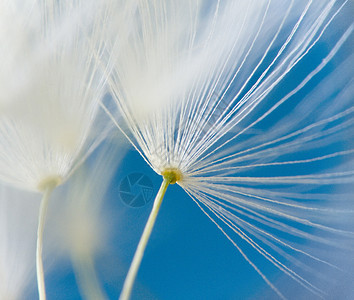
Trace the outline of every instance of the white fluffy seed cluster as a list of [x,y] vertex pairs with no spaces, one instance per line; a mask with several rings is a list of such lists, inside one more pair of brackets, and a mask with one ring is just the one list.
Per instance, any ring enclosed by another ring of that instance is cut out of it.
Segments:
[[100,55],[100,36],[102,32],[97,31],[97,22],[100,22],[100,13],[92,3],[79,1],[75,4],[53,1],[29,1],[25,4],[14,1],[1,1],[0,12],[1,68],[0,87],[3,92],[0,97],[0,180],[19,188],[35,191],[39,189],[42,181],[55,177],[64,182],[82,161],[103,138],[104,131],[96,127],[94,133],[93,125],[97,123],[99,104],[103,91],[104,76],[95,55]]

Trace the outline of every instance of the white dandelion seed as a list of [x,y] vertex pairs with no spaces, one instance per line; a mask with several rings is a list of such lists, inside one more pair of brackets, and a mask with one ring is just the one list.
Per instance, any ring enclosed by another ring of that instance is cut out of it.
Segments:
[[54,188],[65,181],[100,142],[105,136],[105,122],[99,122],[99,100],[103,93],[104,77],[100,73],[97,58],[102,50],[101,35],[101,24],[105,14],[102,8],[97,4],[85,2],[49,1],[44,2],[33,0],[24,5],[21,1],[2,1],[1,6],[1,15],[4,22],[11,20],[11,25],[0,30],[1,46],[1,54],[5,53],[5,61],[1,61],[1,90],[5,92],[1,96],[0,107],[0,180],[7,184],[22,189],[43,193],[38,224],[37,251],[37,268],[39,295],[41,299],[45,299],[43,265],[41,257],[43,228],[49,197]]
[[109,82],[115,102],[105,109],[127,136],[149,165],[164,178],[139,244],[121,294],[121,299],[129,299],[135,277],[167,186],[177,182],[216,225],[279,297],[284,298],[287,291],[274,284],[247,254],[255,253],[281,271],[312,295],[323,296],[334,284],[324,277],[319,288],[311,280],[317,269],[316,264],[334,271],[337,267],[325,251],[353,251],[353,230],[349,226],[354,211],[350,195],[353,179],[353,144],[347,139],[353,136],[353,83],[352,79],[353,55],[345,49],[353,37],[353,24],[344,23],[341,15],[352,9],[350,1],[270,1],[182,1],[139,1],[129,12],[128,29],[109,45],[112,52],[109,63],[115,66]]

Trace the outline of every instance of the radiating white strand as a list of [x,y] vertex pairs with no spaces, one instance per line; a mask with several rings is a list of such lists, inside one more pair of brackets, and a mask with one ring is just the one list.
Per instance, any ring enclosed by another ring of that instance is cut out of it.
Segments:
[[[239,187],[233,188],[229,185],[218,184],[200,184],[202,188],[203,185],[207,188],[205,191],[209,191],[213,189],[218,190],[222,190],[226,192],[231,192],[240,196],[243,196],[251,198],[255,200],[261,200],[262,202],[266,202],[270,204],[276,204],[282,206],[299,209],[312,211],[338,213],[353,213],[354,210],[341,210],[329,208],[315,207],[308,205],[295,203],[297,204],[286,202],[285,198],[283,197],[284,193],[278,192],[279,196],[281,196],[281,200],[275,200],[273,198],[257,195],[258,194],[263,193],[263,191],[250,188],[245,188]],[[274,192],[272,196],[274,197]],[[298,195],[294,195],[294,197]]]
[[[242,250],[232,239],[222,228],[208,213],[204,210],[198,202],[192,195],[193,194],[189,194],[190,196],[193,200],[203,212],[219,229],[232,244],[236,247],[239,252],[244,258],[251,266],[263,279],[272,289],[280,298],[285,299],[286,299],[280,292],[268,279],[260,270],[246,255]],[[210,211],[214,213],[212,210]]]
[[[257,123],[252,123],[251,126],[250,126],[246,128],[234,137],[217,148],[209,153],[207,156],[208,156],[213,153],[219,149],[227,143],[236,138],[242,133],[243,133],[249,128],[255,124]],[[306,51],[304,55],[308,53],[308,52],[322,35],[324,31],[328,26],[333,19],[334,17],[334,15],[326,25],[319,36],[316,41],[313,42],[310,48]],[[347,36],[349,35],[352,30],[351,29],[349,30],[348,28]],[[341,8],[337,10],[336,15],[340,10]],[[300,60],[300,59],[298,60],[299,62]],[[262,117],[261,121],[263,119]],[[301,59],[302,57],[303,57],[302,55]]]
[[[235,197],[229,197],[224,194],[223,197],[224,201],[229,201],[230,204],[235,205],[235,201],[238,199],[237,206],[259,217],[260,219],[254,218],[250,215],[247,216],[257,221],[257,220],[272,227],[280,230],[284,232],[291,232],[297,236],[316,241],[325,244],[337,247],[339,246],[345,248],[343,245],[339,245],[329,240],[305,233],[287,225],[282,222],[279,222],[274,219],[262,215],[263,210],[261,207],[261,212],[259,213],[252,209],[246,208],[250,206],[257,209],[259,205],[253,205],[247,202],[242,201],[242,200]],[[220,202],[222,205],[227,207],[227,208],[235,211],[240,213],[242,212],[237,209]],[[350,237],[351,232],[342,232],[343,236],[347,236]],[[334,229],[327,226],[328,230],[326,231],[335,233],[337,230],[332,231]],[[219,202],[214,198],[209,198],[210,201]],[[277,211],[271,210],[270,213],[274,212],[276,217]],[[266,223],[264,223],[261,219],[266,220]],[[203,194],[208,192],[203,190]],[[267,208],[264,212],[268,212]],[[309,226],[309,225],[305,223],[303,224]],[[321,227],[321,225],[318,226]]]
[[[195,120],[194,123],[196,127],[198,123],[199,133],[197,128],[190,127],[189,132],[194,134],[195,138],[199,138],[200,132],[204,124],[208,123],[211,117],[215,112],[216,109],[219,105],[223,98],[223,97],[229,88],[239,72],[252,49],[255,42],[256,41],[264,23],[265,17],[270,3],[269,0],[262,19],[258,29],[252,41],[251,45],[248,50],[240,64],[222,95],[217,102],[212,104],[212,109],[206,113],[207,117],[204,121],[202,117],[210,103],[211,97],[215,91],[216,86],[218,85],[221,79],[221,75],[225,70],[226,65],[228,64],[231,57],[232,52],[238,43],[240,34],[245,26],[245,20],[248,16],[249,10],[246,11],[242,25],[227,58],[225,59],[224,66],[220,72],[218,78],[217,78],[213,88],[209,89],[209,93],[205,101],[202,102],[201,100],[206,98],[199,96],[198,99],[200,104],[204,103],[201,110],[200,106],[192,113],[196,115],[196,119],[192,116],[188,116],[186,120]],[[195,141],[189,136],[186,137],[186,140],[190,140],[190,148],[195,142],[196,144],[195,148],[199,148],[199,145],[208,145],[208,138],[211,138],[210,134],[212,133],[209,129],[207,134],[198,141],[200,142]],[[216,123],[222,119],[222,115],[227,112],[225,110],[222,114],[215,122]],[[231,103],[227,106],[226,110],[233,104]],[[217,128],[212,132],[215,133],[218,131]],[[221,123],[217,126],[221,128]]]
[[[265,256],[263,256],[267,259],[270,259],[271,262],[281,270],[288,274],[292,278],[297,281],[306,288],[310,290],[312,292],[318,295],[319,290],[301,277],[302,276],[298,277],[297,273],[292,273],[292,271],[285,267],[285,269],[283,269],[281,265],[277,265],[277,262],[272,260],[273,259]],[[239,229],[240,228],[235,227],[234,228],[235,224],[228,224],[228,221],[224,219],[219,214],[216,210],[212,209],[209,205],[204,202],[208,200],[200,200],[205,198],[201,194],[192,196],[193,195],[193,191],[191,196],[191,193],[190,196],[194,198],[194,197],[198,199],[208,207],[222,222],[233,230],[237,230],[235,231],[238,235]],[[257,247],[260,246],[257,244],[253,244]]]
[[[199,148],[197,147],[196,147],[197,149]],[[254,39],[253,42],[255,41]]]
[[[233,109],[234,112],[239,106],[240,105],[236,105]],[[303,16],[306,12],[308,7],[309,7],[309,3],[303,14]],[[238,120],[239,123],[240,119],[241,118],[234,117],[234,119]],[[300,20],[298,21],[299,23],[302,19],[301,17]],[[295,30],[294,32],[293,30],[293,34],[296,30],[296,29]],[[284,48],[285,48],[284,44],[283,47]],[[240,91],[239,93],[236,95],[239,95]],[[236,122],[235,126],[237,124]],[[296,27],[294,28],[297,28],[298,27]],[[234,97],[234,99],[233,102],[235,99]],[[242,103],[241,101],[240,103]],[[270,66],[269,67],[270,69]]]
[[[292,228],[284,224],[280,224],[280,223],[272,219],[270,219],[249,209],[246,208],[239,205],[238,206],[246,210],[251,212],[256,215],[260,217],[261,219],[256,218],[244,213],[241,211],[233,207],[227,205],[219,201],[215,198],[206,197],[204,194],[204,196],[198,192],[198,196],[201,197],[207,201],[211,203],[211,202],[215,202],[225,207],[234,211],[239,214],[243,215],[256,221],[258,221],[265,225],[267,224],[273,227],[271,224],[279,224],[282,226],[280,227],[274,227],[278,229],[287,233],[293,232],[291,234],[295,234],[300,237],[304,237],[304,238],[313,240],[321,243],[330,245],[334,247],[339,247],[339,245],[335,243],[330,243],[326,240],[312,235],[312,236],[306,233],[301,232],[295,228]],[[221,213],[228,215],[230,221],[235,219],[236,217],[238,220],[237,216],[226,211],[220,206],[218,206]],[[265,222],[260,220],[262,219],[270,221],[268,222],[270,223],[263,223]]]
[[234,171],[238,169],[251,168],[257,167],[274,166],[289,165],[298,164],[302,164],[315,162],[328,159],[328,158],[332,158],[340,156],[342,156],[354,153],[354,149],[350,150],[342,151],[340,151],[326,155],[307,159],[288,161],[270,163],[256,164],[250,164],[241,166],[227,167],[221,167],[220,169],[220,165],[217,165],[218,169],[218,171],[223,171],[227,170],[232,172],[223,172],[224,175],[234,174]]
[[[264,155],[265,152],[270,152],[275,150],[284,148],[291,149],[295,145],[303,145],[307,141],[312,141],[319,137],[326,137],[326,134],[322,131],[311,135],[298,138],[292,142],[287,142],[275,147],[271,145],[281,142],[283,142],[294,137],[303,135],[307,132],[314,129],[338,120],[348,116],[354,112],[354,107],[350,107],[344,111],[337,114],[328,118],[311,124],[303,128],[296,131],[283,136],[274,140],[269,141],[233,154],[229,155],[213,161],[214,160],[209,159],[210,163],[205,163],[204,167],[207,172],[209,166],[214,168],[215,165],[222,166],[225,164],[233,164],[239,161],[245,160],[247,158],[252,157],[258,155]],[[350,119],[333,128],[326,130],[327,135],[344,129],[352,125],[353,121],[354,120]],[[257,149],[271,146],[272,150],[266,149],[260,151]],[[258,150],[252,154],[243,155],[254,150]]]
[[275,292],[280,298],[285,299],[286,299],[280,292],[268,279],[260,270],[246,255],[242,250],[231,238],[222,228],[208,213],[204,210],[198,202],[193,196],[193,195],[188,192],[187,192],[189,195],[202,211],[218,228],[224,235],[236,248],[239,252],[244,258],[251,266],[262,278]]
[[[223,214],[231,223],[235,218],[242,223],[244,223],[249,227],[250,227],[264,235],[292,250],[302,254],[311,258],[312,259],[327,265],[331,267],[336,269],[341,270],[341,269],[334,265],[328,262],[310,254],[295,247],[294,247],[288,243],[285,242],[273,235],[263,230],[259,227],[253,225],[249,222],[247,222],[239,217],[233,214],[219,206],[222,210],[222,213],[217,207],[216,209],[218,212]],[[244,214],[241,211],[224,204],[219,201],[215,200],[216,203],[218,203],[227,209],[231,209],[240,214]],[[290,259],[294,259],[284,252],[284,253],[290,261]],[[267,242],[267,240],[263,238],[259,237],[257,238],[262,239],[263,242]],[[206,199],[205,199],[205,201],[210,201]],[[293,260],[299,262],[301,262],[297,260]],[[246,216],[249,217],[251,216]],[[253,219],[255,218],[250,218]]]
[[337,248],[342,246],[328,239],[319,237],[315,235],[311,234],[285,224],[285,223],[266,216],[262,213],[257,213],[257,212],[242,205],[238,204],[237,206],[242,209],[248,212],[248,213],[243,212],[231,206],[216,200],[217,199],[204,195],[208,200],[216,202],[225,207],[235,212],[262,224],[267,226],[278,230],[291,235],[326,245]]
[[305,86],[316,74],[322,70],[333,57],[337,52],[346,40],[350,35],[354,29],[354,25],[349,28],[333,48],[326,58],[322,61],[320,65],[315,68],[297,87],[280,100],[270,109],[255,121],[248,126],[233,137],[228,140],[220,146],[213,151],[208,154],[210,154],[224,146],[231,141],[259,122],[265,118],[273,111],[286,101],[289,99]]
[[319,289],[310,283],[294,271],[286,266],[277,259],[262,247],[241,229],[242,228],[231,222],[217,210],[213,207],[212,203],[206,203],[203,199],[199,199],[202,203],[212,211],[219,220],[223,222],[226,226],[236,233],[239,237],[243,239],[258,252],[266,259],[272,263],[276,267],[283,272],[289,276],[301,285],[316,295],[320,296],[323,292]]
[[[212,160],[210,157],[200,170],[212,168],[216,165],[222,166],[226,164],[233,164],[244,160],[248,158],[256,157],[260,155],[262,156],[266,153],[270,153],[276,150],[280,153],[290,152],[294,145],[306,145],[307,142],[315,143],[312,141],[319,138],[323,139],[327,136],[333,135],[335,133],[346,130],[346,127],[350,129],[353,122],[352,118],[349,117],[354,111],[352,106],[344,111],[328,118],[311,124],[303,128],[280,137],[257,145],[241,151],[228,155],[233,150],[224,151],[217,156],[222,158]],[[349,118],[342,123],[325,131],[319,131],[314,134],[306,136],[305,134],[310,131],[319,128],[336,121],[344,118],[345,117]],[[266,146],[271,147],[260,151],[257,149],[265,148]],[[300,136],[298,138],[292,141],[290,139],[294,139],[296,136]],[[290,142],[286,142],[282,144],[278,143],[290,140]],[[253,154],[243,155],[250,152]],[[274,147],[273,144],[280,144]],[[223,153],[225,156],[221,157]]]
[[[267,217],[261,213],[258,213],[254,210],[250,209],[243,205],[239,204],[235,207],[235,203],[229,202],[232,206],[220,201],[213,197],[200,194],[197,194],[202,197],[207,201],[217,203],[218,207],[224,212],[228,215],[230,220],[237,218],[236,214],[240,216],[242,215],[264,225],[281,231],[288,234],[292,234],[292,235],[321,243],[323,245],[327,245],[336,248],[342,248],[342,245],[339,245],[335,242],[333,242],[327,238],[322,238],[310,233],[308,233],[290,226],[281,221],[277,221],[276,219]],[[222,208],[235,212],[235,214],[227,211]],[[352,250],[349,247],[348,250]],[[247,213],[243,211],[249,212]],[[240,209],[235,208],[237,207]],[[224,201],[227,202],[227,200]]]
[[[238,109],[242,102],[237,103],[231,111],[225,117],[224,115],[229,108],[230,108],[241,92],[243,88],[241,88],[237,95],[233,98],[231,102],[227,104],[226,110],[221,114],[215,122],[216,126],[212,132],[210,129],[207,133],[207,137],[213,132],[213,134],[217,134],[223,135],[222,132],[227,132],[227,126],[222,126],[226,124],[224,124],[229,118],[232,113]],[[215,108],[210,112],[209,117],[206,121],[207,123],[210,118],[215,111],[216,108],[224,98],[226,94],[246,60],[250,53],[257,39],[264,22],[270,2],[268,2],[268,5],[259,28],[251,44],[247,53],[243,59],[239,67],[223,92],[218,101],[215,105]],[[249,77],[244,84],[244,87],[248,83],[250,79],[258,67],[262,62],[275,38],[273,38],[272,42],[271,42],[257,66]],[[208,144],[203,138],[195,148],[200,149],[199,144],[204,146],[208,145],[209,148],[211,143],[212,145],[212,140],[208,141]],[[289,12],[289,9],[281,24],[279,29],[275,36],[277,36],[286,17]],[[234,119],[238,119],[235,116]],[[198,124],[198,120],[195,122]],[[215,139],[218,137],[214,137]]]
[[214,183],[226,182],[230,182],[234,183],[241,182],[265,183],[270,184],[289,183],[300,184],[298,183],[314,184],[323,185],[327,184],[344,183],[349,183],[354,181],[354,171],[342,171],[344,172],[339,172],[325,173],[313,175],[282,176],[266,177],[221,177],[216,176],[208,177],[199,177],[198,179],[202,181],[207,181],[212,179]]
[[[253,208],[259,210],[263,212],[269,213],[275,216],[282,217],[286,218],[286,219],[294,221],[304,225],[309,226],[323,230],[329,232],[342,235],[351,238],[354,236],[354,231],[343,230],[331,227],[311,221],[303,217],[298,216],[294,215],[294,211],[288,212],[285,210],[275,209],[271,207],[254,201],[255,198],[251,201],[242,200],[241,198],[233,196],[226,194],[227,189],[221,190],[223,189],[218,189],[214,188],[214,189],[204,187],[199,189],[207,194],[211,195],[216,198],[220,198],[225,200],[230,202],[228,203],[236,204],[241,207],[241,206],[245,206]],[[229,191],[232,191],[230,187]]]
[[[313,267],[311,267],[305,263],[304,263],[299,259],[295,258],[292,254],[288,254],[287,252],[277,245],[261,235],[262,234],[266,235],[277,242],[277,243],[282,245],[287,248],[302,254],[316,261],[324,264],[340,271],[343,271],[336,266],[329,263],[309,254],[294,247],[276,238],[272,235],[267,234],[266,232],[255,226],[253,226],[249,223],[241,219],[239,219],[241,225],[240,226],[250,234],[260,241],[260,243],[266,245],[271,249],[277,253],[277,255],[281,256],[287,261],[298,267],[303,271],[310,272],[325,281],[330,281],[327,277],[318,271]],[[231,223],[232,221],[225,215],[222,216]]]

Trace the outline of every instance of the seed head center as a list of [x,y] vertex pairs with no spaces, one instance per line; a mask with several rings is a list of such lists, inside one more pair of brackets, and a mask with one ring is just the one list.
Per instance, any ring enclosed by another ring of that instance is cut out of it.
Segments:
[[37,187],[40,192],[43,192],[45,189],[50,188],[54,188],[62,183],[62,179],[60,176],[52,175],[54,176],[49,176],[45,178],[39,183]]
[[170,181],[170,184],[175,184],[176,182],[181,180],[183,176],[180,170],[176,168],[167,168],[169,169],[165,169],[161,174],[164,178]]

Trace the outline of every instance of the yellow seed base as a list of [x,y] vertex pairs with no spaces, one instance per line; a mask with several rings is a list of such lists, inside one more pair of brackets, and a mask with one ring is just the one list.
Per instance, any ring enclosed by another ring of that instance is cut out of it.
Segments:
[[182,180],[182,174],[180,170],[176,168],[168,168],[170,169],[165,169],[161,174],[164,178],[170,181],[169,184],[174,184],[178,181]]
[[40,181],[40,182],[37,187],[40,192],[42,192],[49,188],[54,188],[61,184],[62,182],[62,178],[59,176],[53,175],[55,176],[49,176]]

